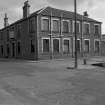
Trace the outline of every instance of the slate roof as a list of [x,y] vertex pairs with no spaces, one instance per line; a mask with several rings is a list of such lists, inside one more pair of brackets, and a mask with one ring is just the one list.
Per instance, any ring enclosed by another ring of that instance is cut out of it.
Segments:
[[[54,8],[47,6],[49,7],[46,7],[34,12],[35,13],[29,14],[31,15],[27,18],[23,18],[19,20],[16,21],[8,26],[9,27],[15,24],[25,20],[26,19],[27,19],[33,16],[40,15],[38,14],[50,16],[52,15],[53,16],[65,18],[70,19],[74,19],[74,12],[63,10]],[[77,20],[82,20],[83,19],[85,21],[91,22],[102,23],[98,21],[90,18],[84,17],[82,17],[84,16],[77,13]],[[0,30],[6,29],[4,28]],[[7,27],[6,26],[6,28],[7,28]]]
[[[63,16],[61,17],[66,18],[71,19],[69,18],[74,19],[74,12],[63,10],[50,7],[46,7],[40,14],[44,15],[48,14],[46,15],[51,15],[51,11],[52,12],[52,16],[56,16],[60,17]],[[93,22],[102,23],[96,20],[91,18],[85,17],[82,15],[77,13],[77,18],[78,20],[82,20],[82,18],[85,22],[85,20],[91,22]]]

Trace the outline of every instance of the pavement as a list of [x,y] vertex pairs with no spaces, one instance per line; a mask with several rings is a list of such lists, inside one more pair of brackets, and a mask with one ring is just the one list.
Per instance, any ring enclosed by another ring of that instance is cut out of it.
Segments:
[[83,59],[78,59],[78,68],[76,69],[72,68],[74,67],[74,59],[69,58],[63,59],[55,59],[49,60],[35,61],[19,60],[11,59],[13,60],[7,59],[0,59],[0,105],[105,105],[105,68],[98,67],[96,66],[92,66],[91,64],[99,62],[103,62],[105,57],[101,57],[97,56],[97,57],[88,58],[87,60],[87,64],[85,66],[83,63]]

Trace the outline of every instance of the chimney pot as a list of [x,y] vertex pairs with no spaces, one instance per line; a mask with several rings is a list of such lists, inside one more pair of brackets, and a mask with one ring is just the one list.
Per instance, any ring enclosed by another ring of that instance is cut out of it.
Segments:
[[24,2],[23,11],[23,18],[27,18],[30,14],[30,8],[29,1],[28,0]]
[[7,27],[9,25],[8,20],[7,13],[5,13],[4,22],[4,27]]
[[86,10],[84,13],[83,13],[85,17],[88,17],[88,14]]

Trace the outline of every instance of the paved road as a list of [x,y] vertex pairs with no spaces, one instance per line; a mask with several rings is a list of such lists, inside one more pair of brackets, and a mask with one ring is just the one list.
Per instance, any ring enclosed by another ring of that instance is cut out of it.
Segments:
[[100,62],[103,60],[102,57],[96,57],[98,58],[90,59],[87,61],[87,65],[82,65],[82,60],[78,60],[79,65],[79,69],[67,69],[67,67],[72,67],[74,62],[69,59],[61,60],[41,61],[36,62],[28,61],[19,61],[11,60],[13,61],[5,60],[0,60],[0,105],[104,105],[105,103],[105,68],[94,67],[89,64],[96,62]]

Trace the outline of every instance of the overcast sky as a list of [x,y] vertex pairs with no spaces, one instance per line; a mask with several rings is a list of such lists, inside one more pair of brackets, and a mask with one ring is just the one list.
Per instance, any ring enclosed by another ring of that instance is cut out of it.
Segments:
[[[103,23],[102,26],[102,33],[105,34],[105,0],[77,0],[77,9],[78,13],[82,14],[84,11],[88,11],[89,17],[97,20],[102,22]],[[9,23],[11,23],[17,20],[18,19],[22,18],[22,8],[25,0],[0,0],[0,28],[4,27],[3,26],[3,22],[4,14],[7,13],[9,18]],[[65,10],[73,11],[74,9],[73,4],[74,0],[29,0],[29,2],[31,6],[31,12],[35,12],[37,10],[47,6],[50,6]]]

